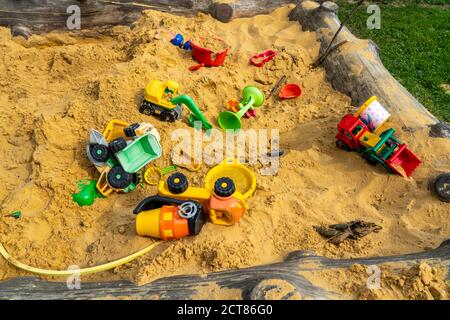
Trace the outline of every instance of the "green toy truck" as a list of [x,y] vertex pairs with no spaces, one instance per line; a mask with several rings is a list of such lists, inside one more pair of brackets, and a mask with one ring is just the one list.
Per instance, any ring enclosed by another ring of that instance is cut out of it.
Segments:
[[113,191],[130,192],[134,190],[138,182],[138,177],[137,172],[150,162],[160,157],[162,153],[159,134],[156,129],[149,123],[131,124],[116,120],[112,120],[107,126],[103,133],[91,128],[89,145],[87,147],[87,154],[89,159],[96,167],[101,174],[96,186],[99,192],[104,196],[110,195]]

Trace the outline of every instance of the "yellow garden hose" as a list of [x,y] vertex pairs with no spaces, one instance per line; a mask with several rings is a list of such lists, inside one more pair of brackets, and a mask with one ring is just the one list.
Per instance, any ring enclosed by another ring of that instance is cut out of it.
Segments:
[[162,242],[156,242],[143,249],[128,256],[108,263],[92,267],[90,267],[78,270],[52,270],[42,269],[26,265],[20,262],[11,256],[9,254],[1,242],[0,245],[0,254],[10,263],[19,269],[32,273],[37,274],[48,276],[70,276],[76,274],[84,275],[87,274],[91,274],[109,270],[119,266],[127,263],[151,251],[158,246]]

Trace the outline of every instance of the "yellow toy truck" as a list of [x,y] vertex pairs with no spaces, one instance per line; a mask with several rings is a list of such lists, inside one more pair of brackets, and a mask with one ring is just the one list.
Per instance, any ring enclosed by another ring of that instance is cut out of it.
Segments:
[[181,118],[182,114],[182,107],[169,101],[178,94],[179,84],[171,80],[169,80],[164,83],[158,80],[152,80],[146,87],[143,101],[140,108],[140,112],[146,115],[159,115],[160,120],[169,122],[173,122]]

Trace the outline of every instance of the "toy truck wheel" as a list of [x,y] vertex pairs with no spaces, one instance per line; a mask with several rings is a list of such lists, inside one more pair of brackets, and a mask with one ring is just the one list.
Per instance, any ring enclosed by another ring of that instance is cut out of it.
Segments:
[[161,112],[161,113],[160,117],[162,121],[169,122],[175,122],[177,119],[177,113],[173,110],[169,110],[171,111],[165,111]]
[[214,188],[214,193],[220,197],[229,197],[234,194],[236,190],[235,185],[233,180],[227,177],[223,177],[218,179],[215,183]]
[[125,172],[125,170],[119,165],[110,170],[107,175],[107,179],[109,184],[112,188],[121,190],[126,188],[133,182],[133,178],[134,178],[132,174]]
[[446,202],[450,202],[450,173],[444,173],[436,177],[436,178],[434,182],[433,189],[432,189],[441,201]]
[[124,133],[126,136],[131,138],[136,136],[136,132],[134,131],[141,126],[137,123],[134,123],[124,129]]
[[350,147],[345,143],[341,140],[337,140],[336,142],[336,146],[339,148],[344,150],[348,152],[351,151]]
[[112,154],[115,154],[124,149],[127,147],[127,144],[125,139],[121,137],[120,137],[113,140],[109,143],[109,148]]
[[376,166],[378,162],[374,159],[372,158],[366,158],[366,160],[370,165],[375,166]]
[[155,108],[151,103],[147,101],[143,101],[143,102],[140,107],[140,113],[151,116],[152,115],[155,113]]
[[180,173],[173,173],[167,180],[168,188],[171,193],[176,194],[180,194],[187,190],[188,186],[188,182],[187,178],[184,174]]
[[90,154],[95,161],[100,162],[105,162],[107,161],[109,157],[109,153],[108,146],[96,143],[92,143],[94,144],[90,144],[89,149]]

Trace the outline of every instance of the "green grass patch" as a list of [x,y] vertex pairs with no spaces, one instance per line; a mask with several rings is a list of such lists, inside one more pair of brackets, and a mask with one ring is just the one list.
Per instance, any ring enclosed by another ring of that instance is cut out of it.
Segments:
[[[370,1],[371,4],[378,3],[381,9],[381,29],[369,30],[366,25],[367,18],[371,15],[366,12],[367,4],[360,7],[348,25],[349,29],[360,38],[372,39],[381,49],[381,58],[385,66],[398,81],[404,86],[424,105],[435,115],[443,121],[450,122],[450,94],[442,87],[450,84],[450,9],[446,6],[426,6],[431,5],[449,4],[449,0],[402,0],[392,5],[392,1]],[[336,1],[340,7],[340,18],[343,19],[354,6],[347,1]]]

